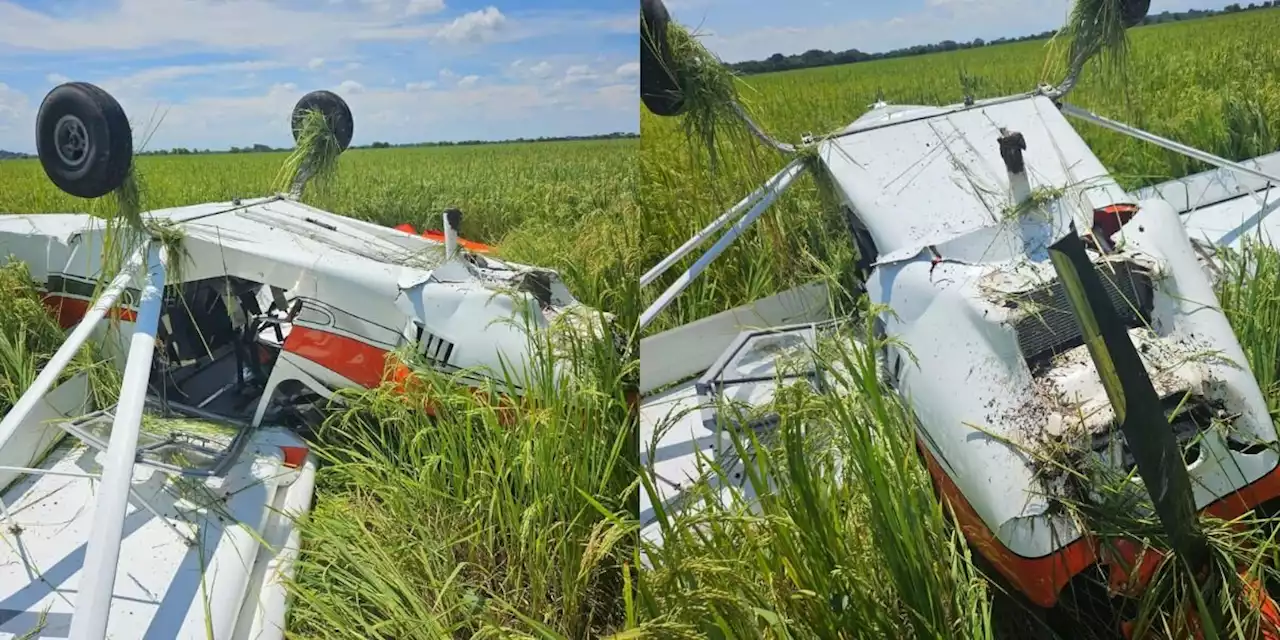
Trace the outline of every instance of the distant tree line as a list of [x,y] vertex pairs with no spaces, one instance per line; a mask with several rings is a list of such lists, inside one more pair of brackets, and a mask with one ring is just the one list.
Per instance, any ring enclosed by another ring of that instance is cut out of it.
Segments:
[[[813,49],[800,54],[786,55],[776,53],[764,60],[746,61],[728,64],[730,68],[743,75],[747,75],[807,68],[838,65],[976,48],[1016,42],[1047,39],[1055,35],[1056,29],[1041,33],[1011,38],[1001,38],[989,41],[979,38],[969,42],[946,40],[933,44],[915,46],[876,53],[867,53],[854,49],[838,52]],[[1239,12],[1280,7],[1280,0],[1242,5],[1238,4],[1229,4],[1221,10],[1191,10],[1183,12],[1165,12],[1147,16],[1140,24],[1149,25],[1197,19]]]

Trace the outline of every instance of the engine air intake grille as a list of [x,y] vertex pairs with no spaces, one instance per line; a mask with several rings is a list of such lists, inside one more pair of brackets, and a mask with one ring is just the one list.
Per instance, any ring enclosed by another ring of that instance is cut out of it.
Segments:
[[[1028,363],[1033,365],[1046,361],[1054,355],[1083,344],[1083,337],[1073,314],[1065,289],[1058,280],[1050,284],[1019,294],[1010,301],[1010,306],[1023,310],[1024,314],[1012,323],[1018,339],[1020,349]],[[1118,315],[1127,328],[1143,326],[1149,322],[1153,291],[1150,277],[1142,268],[1127,262],[1112,262],[1095,268]]]

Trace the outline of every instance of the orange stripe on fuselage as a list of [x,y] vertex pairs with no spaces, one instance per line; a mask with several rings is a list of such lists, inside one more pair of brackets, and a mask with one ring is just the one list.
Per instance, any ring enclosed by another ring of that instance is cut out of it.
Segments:
[[[986,525],[928,449],[918,440],[918,447],[922,451],[935,487],[950,504],[960,527],[966,538],[1015,587],[1036,604],[1047,608],[1056,605],[1059,592],[1076,574],[1098,561],[1097,541],[1091,537],[1081,537],[1053,554],[1039,558],[1027,558],[1014,553],[1003,544]],[[1202,512],[1226,520],[1236,518],[1270,499],[1280,495],[1280,465],[1256,481],[1238,491],[1207,506]],[[1136,555],[1138,546],[1120,549],[1122,555]],[[1145,562],[1154,562],[1160,557],[1156,554],[1147,554]],[[1130,563],[1137,558],[1124,558]]]
[[364,387],[376,387],[382,382],[389,352],[358,340],[312,328],[294,325],[284,343],[283,350],[315,362]]
[[[63,330],[67,329],[77,325],[83,319],[91,305],[93,301],[57,294],[49,294],[43,297],[42,301],[52,314]],[[136,318],[135,310],[118,306],[109,311],[109,316],[128,322],[133,322]]]
[[[403,392],[408,390],[415,377],[410,368],[396,358],[394,353],[351,338],[312,328],[294,325],[284,343],[283,350],[312,361],[366,388],[376,387],[384,381],[384,375],[390,373],[388,380],[394,383],[396,389]],[[504,425],[513,422],[515,417],[509,396],[500,395],[498,410],[500,420]],[[427,399],[423,408],[428,415],[436,415],[435,403]],[[482,390],[476,388],[476,395],[485,395]],[[388,361],[392,365],[388,371]]]
[[[412,225],[406,223],[395,227],[395,229],[412,235],[420,235],[427,239],[443,243],[445,239],[444,231],[430,230],[426,230],[419,234]],[[458,240],[460,245],[472,251],[479,253],[489,253],[493,250],[489,245],[460,238]]]

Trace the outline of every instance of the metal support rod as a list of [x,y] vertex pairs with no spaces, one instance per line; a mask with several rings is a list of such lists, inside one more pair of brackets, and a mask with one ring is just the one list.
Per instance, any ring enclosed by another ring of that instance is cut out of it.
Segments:
[[804,170],[807,165],[803,163],[792,163],[783,173],[775,189],[771,190],[752,207],[748,212],[684,273],[674,282],[642,313],[639,324],[641,329],[651,323],[653,319],[681,293],[749,226],[785,191]]
[[1280,176],[1272,175],[1168,139],[1119,122],[1108,119],[1081,108],[1063,103],[1060,110],[1066,114],[1130,136],[1221,168],[1228,169],[1260,178],[1272,183],[1280,184]]
[[750,205],[758,200],[769,191],[775,188],[777,183],[791,168],[803,160],[794,160],[773,176],[763,185],[744,198],[704,228],[652,268],[641,277],[640,286],[645,287],[662,275],[673,265],[706,240],[709,236],[717,231],[737,216]]
[[15,472],[19,472],[24,474],[45,475],[60,477],[85,478],[99,478],[101,474],[97,474],[84,472],[69,472],[38,468],[11,466],[0,466],[0,471]]
[[70,640],[99,640],[105,637],[116,575],[140,428],[154,353],[166,275],[165,252],[159,243],[151,242],[148,251],[148,280],[143,290],[130,345],[95,509],[93,524],[87,544],[81,584],[69,636]]
[[5,504],[2,496],[0,496],[0,517],[8,530],[16,535],[21,529],[14,520],[6,505]]
[[106,311],[111,308],[128,285],[142,264],[146,249],[144,244],[137,248],[120,272],[99,296],[91,308],[87,310],[83,318],[48,362],[34,381],[0,422],[0,449],[5,446],[21,424],[53,385],[105,315]]
[[791,154],[796,152],[795,146],[790,144],[781,142],[771,137],[755,122],[741,105],[735,101],[731,101],[730,106],[735,113],[754,136],[763,143],[782,153]]
[[290,187],[288,197],[294,200],[300,199],[312,175],[311,162],[311,158],[308,157],[303,160],[303,165]]

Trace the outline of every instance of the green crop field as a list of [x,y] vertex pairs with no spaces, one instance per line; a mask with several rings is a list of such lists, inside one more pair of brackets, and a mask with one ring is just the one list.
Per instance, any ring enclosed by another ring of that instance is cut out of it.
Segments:
[[[1280,10],[1261,10],[1220,17],[1132,29],[1127,84],[1091,66],[1070,101],[1096,112],[1235,160],[1280,149]],[[972,76],[977,99],[1032,90],[1041,82],[1055,83],[1064,76],[1063,53],[1053,53],[1045,40],[938,54],[744,77],[739,84],[743,101],[764,129],[783,141],[797,142],[804,133],[822,134],[848,125],[881,95],[892,104],[953,104],[963,99],[961,73]],[[812,178],[806,177],[781,198],[759,224],[718,259],[647,331],[654,332],[806,282],[825,270],[842,272],[853,258],[841,221],[822,216]],[[709,166],[705,152],[685,141],[679,118],[660,118],[642,109],[641,186],[645,228],[642,244],[643,265],[652,265],[782,167],[786,159],[737,134],[723,139],[717,166]],[[1072,122],[1102,161],[1128,187],[1206,169],[1177,155],[1088,124]],[[683,268],[673,268],[663,279],[644,290],[645,300],[652,300]]]
[[[574,358],[558,373],[545,364],[551,345],[538,344],[539,362],[518,383],[526,390],[523,403],[504,418],[489,401],[429,372],[403,393],[387,387],[349,395],[349,411],[337,412],[313,435],[314,452],[321,461],[313,514],[302,522],[302,553],[291,589],[290,638],[344,638],[541,637],[598,638],[629,624],[623,595],[633,551],[635,484],[634,420],[625,395],[636,374],[636,362],[623,360],[608,336],[600,340],[571,342]],[[635,158],[639,142],[633,139],[350,151],[341,156],[336,180],[303,197],[310,205],[387,225],[410,223],[421,229],[441,227],[441,212],[452,205],[464,211],[462,237],[495,245],[500,258],[558,269],[572,292],[584,303],[618,315],[622,328],[635,323],[638,216]],[[141,157],[136,160],[144,210],[269,194],[287,156],[277,153]],[[8,411],[63,336],[44,311],[20,264],[0,267],[0,388],[0,415]],[[0,161],[0,213],[78,212],[112,213],[112,198],[84,201],[62,194],[48,181],[36,160]],[[421,410],[428,398],[440,409],[433,418]]]

